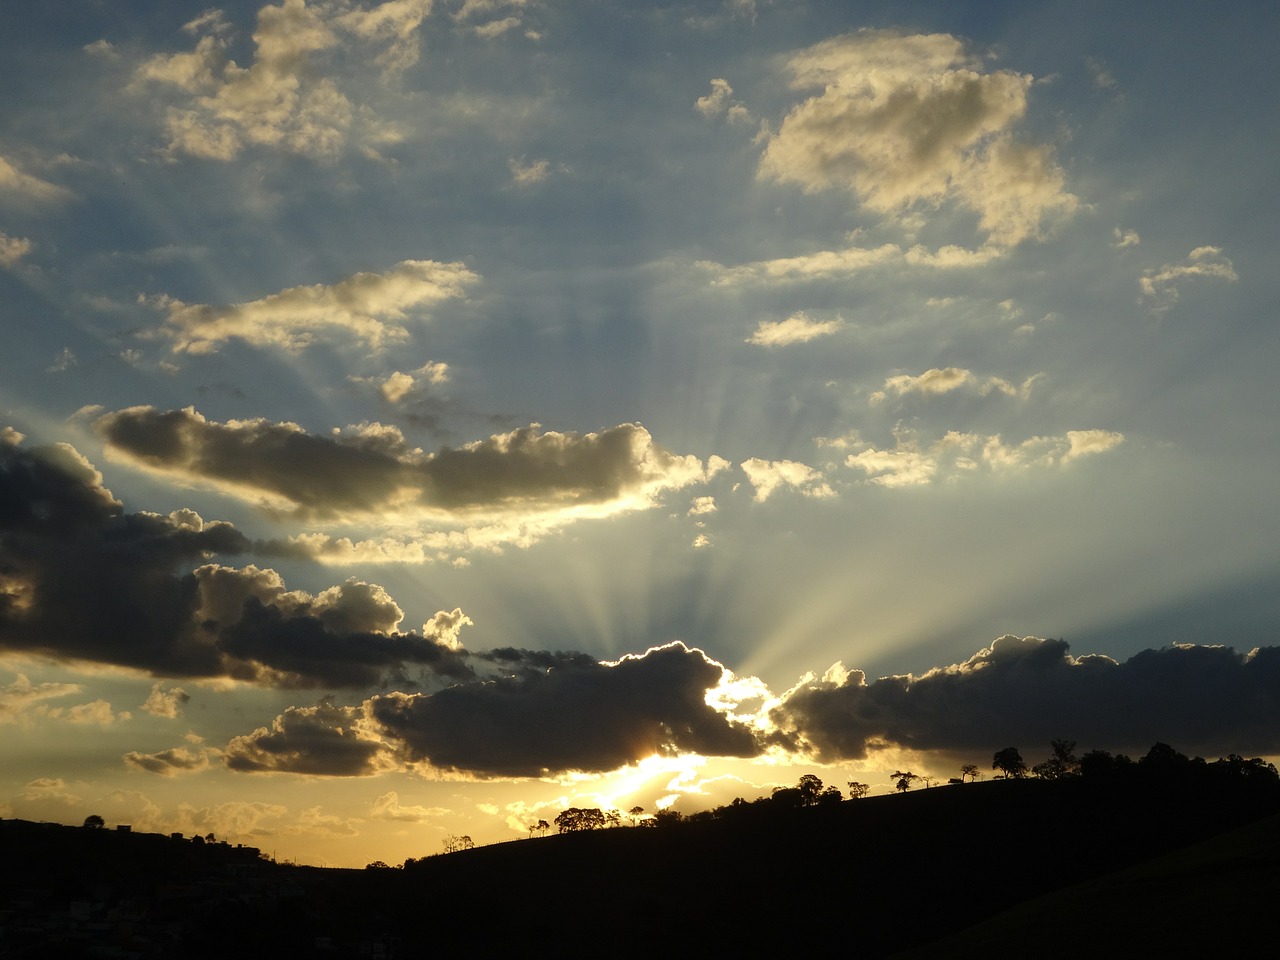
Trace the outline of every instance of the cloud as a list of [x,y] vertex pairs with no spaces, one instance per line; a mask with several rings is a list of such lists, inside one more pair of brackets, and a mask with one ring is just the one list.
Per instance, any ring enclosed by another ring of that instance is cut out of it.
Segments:
[[699,261],[694,265],[712,275],[712,285],[770,284],[804,282],[845,278],[864,271],[895,266],[903,266],[942,269],[962,269],[983,266],[1004,255],[998,247],[988,246],[974,250],[948,245],[932,251],[919,244],[906,250],[895,243],[886,243],[875,248],[853,247],[753,262],[736,266],[727,266],[711,261]]
[[250,734],[234,738],[225,750],[226,766],[238,772],[287,772],[299,774],[334,776],[368,776],[389,770],[394,766],[388,746],[369,732],[366,711],[359,707],[339,707],[327,701],[312,707],[291,707],[275,719],[271,728],[261,727]]
[[727,671],[700,651],[676,642],[610,663],[581,656],[535,655],[517,675],[480,683],[457,685],[432,694],[390,694],[369,700],[371,717],[407,763],[486,776],[535,776],[576,770],[598,772],[619,768],[650,756],[692,753],[722,756],[752,756],[758,751],[751,730],[708,705],[707,694],[723,682]]
[[100,416],[94,424],[114,454],[193,482],[212,483],[237,494],[290,508],[296,515],[323,518],[396,513],[445,521],[459,516],[556,513],[595,508],[609,512],[648,505],[658,493],[702,480],[707,474],[697,457],[669,454],[637,423],[588,434],[544,432],[536,425],[431,453],[409,448],[398,429],[374,424],[331,437],[308,434],[299,425],[259,419],[221,423],[207,420],[192,408],[163,412],[150,407],[136,407]]
[[[7,431],[0,446],[0,650],[21,651],[59,659],[113,664],[167,677],[224,677],[273,686],[357,687],[375,685],[391,677],[403,681],[409,668],[455,678],[470,675],[458,653],[457,632],[467,619],[460,610],[437,616],[427,627],[438,634],[400,633],[401,610],[381,587],[353,579],[314,595],[286,588],[278,573],[253,566],[237,569],[208,562],[212,556],[242,553],[256,546],[229,524],[205,521],[190,509],[169,514],[125,513],[94,467],[68,444],[23,448],[15,431]],[[70,710],[67,718],[98,722],[108,715],[101,704]]]
[[1144,295],[1156,301],[1157,309],[1166,309],[1179,299],[1179,286],[1188,279],[1217,279],[1235,283],[1239,278],[1231,261],[1223,255],[1220,248],[1212,246],[1202,246],[1192,250],[1185,260],[1177,264],[1166,264],[1155,270],[1149,271],[1140,278],[1140,285]]
[[889,488],[919,486],[940,479],[953,480],[983,469],[990,471],[1062,467],[1082,457],[1104,453],[1119,447],[1124,441],[1124,435],[1112,430],[1070,430],[1059,436],[1035,436],[1015,444],[1007,444],[999,434],[983,435],[952,431],[930,444],[923,445],[913,432],[899,432],[895,449],[883,450],[868,444],[861,450],[846,457],[844,465],[867,474],[867,482]]
[[165,690],[162,683],[155,683],[152,688],[146,700],[140,707],[143,711],[154,716],[170,719],[175,719],[179,716],[181,709],[191,698],[180,686]]
[[[17,673],[13,682],[0,689],[0,724],[24,722],[34,716],[42,715],[47,711],[43,704],[47,701],[74,695],[82,692],[83,686],[76,684],[49,682],[33,685],[26,675]],[[4,585],[0,583],[0,590]]]
[[[728,706],[710,706],[707,698],[732,675],[700,651],[676,642],[612,662],[599,662],[585,655],[500,649],[485,655],[503,674],[452,686],[430,694],[394,693],[372,697],[356,708],[323,703],[313,708],[290,708],[268,727],[234,739],[227,749],[227,764],[235,771],[365,776],[396,768],[482,777],[530,777],[614,770],[656,755],[699,754],[746,757],[759,752],[752,729],[730,716]],[[430,814],[420,808],[402,808],[393,794],[378,800],[374,814],[407,820]]]
[[511,158],[508,162],[513,184],[518,187],[528,187],[545,181],[550,175],[551,165],[549,160],[543,159],[527,162],[522,159]]
[[283,0],[279,6],[264,5],[258,12],[252,64],[244,68],[229,58],[228,23],[217,10],[189,22],[183,29],[200,37],[193,51],[153,56],[136,69],[133,89],[162,88],[175,94],[165,113],[169,153],[230,162],[248,147],[263,147],[318,158],[332,158],[341,150],[355,127],[363,129],[371,139],[388,131],[367,110],[351,102],[327,70],[344,51],[343,35],[379,49],[372,59],[387,72],[404,69],[418,60],[417,29],[431,9],[431,0],[391,0],[368,9],[344,4],[306,4],[304,0]]
[[1004,70],[984,74],[981,61],[967,53],[961,40],[945,34],[907,36],[887,31],[864,30],[821,42],[792,56],[787,65],[794,89],[822,89],[792,109],[766,143],[758,171],[761,178],[797,184],[809,193],[832,188],[850,190],[868,210],[887,216],[937,207],[950,201],[975,212],[989,243],[1004,248],[1040,236],[1045,222],[1072,215],[1078,200],[1064,189],[1064,177],[1047,147],[1015,142],[1011,130],[1023,118],[1032,77]]
[[817,321],[811,320],[804,312],[799,312],[782,321],[775,322],[761,321],[747,343],[763,346],[779,346],[806,342],[836,333],[842,326],[842,320]]
[[1136,230],[1129,229],[1123,230],[1118,226],[1113,229],[1113,246],[1119,249],[1140,245],[1141,241],[1141,237]]
[[[65,718],[68,722],[79,725],[94,726],[111,726],[118,720],[124,721],[132,718],[130,712],[124,711],[117,714],[110,703],[102,699],[98,699],[91,702],[74,706],[67,709],[65,713]],[[50,713],[56,716],[64,715],[59,711]]]
[[395,405],[422,394],[431,386],[443,385],[449,381],[448,364],[441,362],[430,361],[421,367],[408,373],[395,371],[383,378],[369,378],[351,377],[352,382],[366,382],[375,384],[384,400],[389,403]]
[[127,766],[149,773],[165,776],[174,776],[189,773],[202,772],[210,767],[210,755],[218,753],[210,749],[193,750],[183,747],[178,747],[154,753],[148,754],[132,751],[124,755],[124,761]]
[[0,230],[0,267],[9,268],[14,266],[31,251],[33,244],[28,238],[12,237]]
[[711,92],[705,96],[698,98],[695,103],[695,109],[708,119],[723,116],[731,123],[750,123],[754,119],[746,106],[732,97],[733,91],[729,83],[721,77],[710,80]]
[[75,195],[69,190],[24,172],[8,159],[0,154],[0,199],[40,205],[61,203],[72,199]]
[[360,272],[333,285],[318,284],[288,288],[259,300],[223,307],[186,303],[164,295],[143,300],[168,315],[160,334],[173,340],[173,351],[200,354],[216,352],[219,344],[233,338],[258,346],[275,346],[295,353],[337,332],[375,349],[408,337],[404,321],[440,302],[462,296],[465,288],[479,278],[462,264],[410,259],[383,273]]
[[1024,398],[1028,396],[1037,377],[1029,378],[1019,386],[997,377],[980,378],[971,371],[963,368],[949,367],[944,369],[932,368],[917,376],[907,375],[897,375],[886,379],[883,390],[873,393],[870,398],[872,405],[882,403],[891,395],[898,397],[914,394],[926,397],[937,396],[963,389],[975,392],[982,396],[998,393],[1013,398]]
[[763,502],[780,489],[791,488],[808,497],[819,498],[835,497],[835,493],[818,470],[801,463],[788,460],[768,461],[757,458],[751,458],[740,465],[755,490],[754,497],[755,502]]
[[397,791],[390,791],[375,799],[371,805],[370,816],[375,819],[409,822],[427,822],[449,814],[448,808],[401,804]]
[[822,680],[805,679],[772,711],[778,742],[827,763],[854,760],[883,745],[925,750],[988,752],[1013,743],[1027,749],[1055,738],[1070,738],[1090,747],[1114,750],[1144,748],[1157,741],[1172,742],[1185,749],[1209,752],[1276,753],[1280,747],[1280,648],[1265,648],[1242,655],[1227,647],[1183,645],[1144,651],[1122,663],[1103,656],[1072,657],[1065,641],[1003,636],[964,662],[913,675],[885,677],[868,683],[862,672],[837,670]]

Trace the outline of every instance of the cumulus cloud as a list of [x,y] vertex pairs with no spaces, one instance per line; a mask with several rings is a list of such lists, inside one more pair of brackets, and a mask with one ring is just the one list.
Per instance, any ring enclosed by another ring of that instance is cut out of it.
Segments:
[[878,449],[869,443],[845,458],[844,465],[864,472],[869,483],[889,488],[919,486],[940,479],[953,480],[979,470],[992,471],[1062,467],[1080,458],[1113,450],[1124,442],[1124,435],[1113,430],[1070,430],[1060,436],[1035,436],[1014,444],[1006,443],[999,434],[984,435],[951,431],[932,443],[924,443],[912,432],[898,432],[894,449]]
[[1141,238],[1137,231],[1132,229],[1122,229],[1118,226],[1113,229],[1113,246],[1119,249],[1141,245]]
[[707,472],[697,457],[673,455],[656,444],[642,425],[626,424],[591,434],[544,432],[536,425],[430,453],[410,448],[396,428],[373,425],[329,438],[306,433],[299,425],[261,420],[210,422],[191,407],[178,412],[136,407],[100,416],[94,424],[115,454],[191,481],[213,483],[242,495],[279,503],[301,516],[327,518],[395,512],[444,520],[475,514],[537,514],[596,508],[607,512],[646,505],[660,492],[702,480]]
[[962,663],[936,668],[921,675],[890,676],[869,682],[861,671],[835,670],[819,681],[809,677],[790,692],[772,712],[777,742],[827,763],[859,759],[881,746],[890,745],[918,750],[989,751],[1014,743],[1029,747],[1065,737],[1102,749],[1140,749],[1160,740],[1205,753],[1242,752],[1275,753],[1280,747],[1280,648],[1265,648],[1242,655],[1227,647],[1183,645],[1144,651],[1122,663],[1104,656],[1073,657],[1065,641],[1004,636]]
[[14,266],[31,251],[33,245],[30,239],[10,236],[0,230],[0,267],[9,268]]
[[550,658],[550,665],[484,683],[456,685],[433,694],[391,694],[370,700],[370,714],[407,763],[424,763],[433,768],[492,776],[534,776],[574,770],[598,772],[615,769],[653,755],[692,753],[725,756],[752,756],[758,751],[751,730],[708,705],[707,697],[727,676],[723,667],[699,651],[676,642],[607,664],[581,656]]
[[124,755],[124,761],[127,766],[145,772],[165,776],[175,776],[183,774],[200,772],[210,768],[210,755],[217,752],[207,748],[198,750],[181,747],[166,750],[148,754],[132,751]]
[[222,161],[234,160],[247,147],[260,147],[320,158],[335,157],[355,128],[363,126],[370,138],[388,132],[386,127],[349,99],[330,70],[349,42],[362,43],[377,50],[372,59],[385,70],[403,69],[416,61],[418,54],[416,31],[431,8],[431,0],[394,0],[368,7],[339,3],[306,4],[305,0],[283,0],[279,6],[265,5],[258,12],[252,64],[242,67],[228,56],[231,40],[225,16],[214,10],[188,23],[183,30],[199,37],[193,51],[153,56],[136,69],[134,89],[162,89],[172,94],[165,115],[169,152]]
[[820,471],[799,462],[787,460],[769,461],[757,458],[751,458],[740,465],[754,489],[754,501],[763,502],[776,492],[785,488],[793,489],[808,497],[827,498],[836,496],[833,490],[828,484]]
[[397,791],[390,791],[375,799],[371,805],[370,816],[375,819],[379,819],[408,822],[425,822],[449,814],[449,810],[445,808],[401,804]]
[[1186,259],[1176,264],[1165,264],[1155,270],[1149,271],[1140,278],[1140,284],[1143,294],[1154,301],[1158,309],[1168,308],[1179,299],[1179,288],[1185,281],[1193,279],[1217,279],[1229,282],[1238,282],[1238,276],[1231,261],[1223,255],[1220,248],[1213,246],[1202,246],[1192,250]]
[[752,335],[747,339],[748,343],[763,346],[779,346],[807,342],[822,337],[831,335],[838,331],[843,323],[839,319],[824,321],[811,320],[804,312],[799,312],[782,321],[773,322],[761,321]]
[[313,707],[292,707],[274,720],[270,728],[261,727],[249,734],[234,738],[226,748],[225,757],[228,768],[241,772],[287,772],[301,774],[335,776],[367,776],[386,771],[394,766],[389,747],[369,731],[365,708],[336,706],[328,701]]
[[190,700],[189,694],[180,687],[174,687],[166,690],[162,683],[155,683],[152,688],[146,700],[140,707],[143,711],[154,716],[170,719],[176,719],[179,715],[183,706]]
[[[130,720],[132,715],[127,711],[115,712],[109,701],[98,699],[91,702],[74,706],[67,709],[64,716],[67,721],[74,724],[90,726],[110,726],[118,720]],[[50,714],[63,716],[60,712]]]
[[729,83],[721,77],[710,80],[711,92],[695,101],[695,109],[707,118],[725,117],[731,123],[749,123],[754,119],[744,104],[733,98],[733,90]]
[[945,34],[907,36],[888,31],[864,30],[821,42],[792,56],[787,65],[795,90],[822,89],[792,109],[767,142],[759,167],[760,177],[799,185],[808,192],[834,188],[850,190],[866,208],[886,216],[934,208],[950,201],[975,212],[989,243],[1003,248],[1040,235],[1046,222],[1072,214],[1078,200],[1064,189],[1064,176],[1047,147],[1014,141],[1011,131],[1025,115],[1032,77],[1005,70],[984,72],[981,60],[967,53],[961,40]]
[[357,382],[372,382],[376,384],[381,395],[390,404],[399,404],[416,395],[423,393],[427,388],[447,383],[449,379],[448,365],[443,362],[430,361],[415,370],[408,372],[395,371],[384,378],[351,378]]
[[172,340],[174,353],[208,354],[216,351],[221,343],[233,338],[258,346],[273,346],[296,352],[334,334],[344,335],[376,349],[408,337],[405,323],[413,314],[420,318],[435,304],[462,296],[465,288],[479,277],[460,263],[444,263],[427,260],[408,260],[383,273],[361,272],[332,285],[318,284],[288,288],[259,300],[228,306],[188,304],[165,295],[142,299],[168,316],[159,333]]
[[[237,569],[210,562],[213,556],[241,554],[256,546],[228,523],[208,522],[189,509],[168,514],[128,513],[103,485],[100,473],[72,447],[62,444],[25,449],[15,431],[7,431],[0,446],[0,650],[20,651],[60,659],[113,664],[167,677],[225,677],[273,686],[370,687],[393,677],[402,682],[408,668],[457,679],[471,673],[457,653],[459,628],[469,621],[459,610],[436,615],[425,634],[398,630],[403,613],[381,587],[353,579],[314,595],[286,588],[278,573],[251,566]],[[102,723],[110,705],[91,704],[67,710],[67,719]],[[165,709],[176,693],[155,688],[148,710]]]
[[[676,642],[612,662],[599,662],[585,655],[502,649],[484,655],[503,672],[487,679],[457,684],[430,694],[393,693],[373,697],[357,707],[339,707],[325,702],[313,708],[291,708],[267,727],[233,740],[227,749],[227,765],[238,771],[364,776],[399,767],[481,777],[529,777],[613,770],[655,755],[699,754],[746,757],[759,752],[753,731],[722,705],[710,706],[709,699],[731,675],[703,653]],[[376,803],[378,815],[416,820],[430,812],[403,808],[393,794]]]
[[1014,398],[1024,398],[1028,396],[1037,377],[1032,377],[1017,386],[999,377],[980,377],[965,368],[948,367],[943,369],[933,368],[917,376],[909,375],[896,375],[886,379],[882,390],[872,394],[869,401],[873,404],[883,403],[890,396],[900,397],[913,394],[925,397],[936,396],[964,389],[986,396],[995,393]]
[[545,158],[526,162],[523,158],[511,158],[508,162],[508,168],[511,173],[513,185],[517,187],[530,187],[543,182],[547,180],[551,174],[552,168],[551,162]]
[[[46,712],[45,702],[81,693],[83,687],[78,684],[47,682],[33,685],[26,675],[18,673],[10,684],[0,689],[0,724],[23,722]],[[0,591],[4,583],[0,582]]]

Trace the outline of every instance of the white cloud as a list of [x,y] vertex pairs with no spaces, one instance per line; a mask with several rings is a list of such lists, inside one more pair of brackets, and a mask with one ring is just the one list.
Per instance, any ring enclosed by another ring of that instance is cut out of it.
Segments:
[[733,90],[729,83],[721,77],[710,80],[711,92],[695,101],[695,109],[705,117],[710,118],[724,116],[731,122],[751,122],[753,118],[749,110],[739,101],[732,98]]
[[23,201],[44,204],[63,202],[74,197],[71,191],[22,171],[4,156],[0,155],[0,195]]
[[712,274],[712,285],[721,286],[742,283],[763,283],[796,282],[844,278],[866,270],[892,265],[946,269],[958,269],[978,267],[998,259],[1004,255],[1002,250],[992,245],[972,250],[948,244],[932,252],[920,244],[905,250],[895,243],[886,243],[874,248],[851,247],[754,262],[731,267],[710,261],[698,261],[695,266]]
[[515,186],[520,187],[532,186],[545,181],[550,176],[551,168],[550,160],[540,159],[526,163],[523,159],[510,158],[508,162],[508,167],[512,175],[512,181]]
[[1113,229],[1113,246],[1119,249],[1140,245],[1141,241],[1140,236],[1136,230],[1128,229],[1123,230],[1118,226]]
[[[107,700],[98,699],[91,702],[71,707],[65,712],[65,718],[68,722],[79,725],[110,726],[118,720],[124,721],[131,719],[131,714],[127,711],[122,711],[117,714]],[[51,712],[52,716],[60,713]]]
[[804,312],[799,312],[782,321],[775,322],[761,321],[752,335],[746,342],[762,346],[779,346],[798,343],[803,343],[838,332],[843,323],[839,319],[824,321],[811,320]]
[[818,470],[796,461],[785,460],[769,461],[757,458],[751,458],[740,465],[754,488],[754,501],[763,502],[780,489],[787,488],[796,490],[805,496],[816,498],[834,498],[835,493]]
[[1156,270],[1149,271],[1140,278],[1140,286],[1146,296],[1155,300],[1157,309],[1164,309],[1176,302],[1179,296],[1179,285],[1189,279],[1219,279],[1228,282],[1237,282],[1238,276],[1231,261],[1223,255],[1220,248],[1213,246],[1203,246],[1193,249],[1186,259],[1176,264],[1165,264]]
[[161,332],[173,340],[173,351],[200,354],[215,352],[219,343],[235,337],[258,346],[275,346],[296,352],[319,340],[321,331],[341,331],[375,348],[408,336],[403,322],[414,312],[445,300],[460,297],[467,286],[479,278],[461,263],[444,263],[427,260],[409,260],[383,273],[361,272],[332,285],[318,284],[288,288],[259,300],[223,307],[186,303],[164,295],[144,300],[169,315]]
[[13,237],[0,230],[0,267],[8,268],[14,266],[31,251],[33,244],[29,239],[20,237]]
[[766,145],[759,168],[760,177],[799,185],[808,192],[834,188],[850,190],[869,210],[888,216],[937,207],[950,200],[977,213],[989,243],[1005,247],[1039,236],[1044,222],[1073,213],[1078,200],[1064,189],[1064,177],[1046,147],[1014,142],[1010,131],[1026,112],[1026,94],[1033,78],[1005,70],[984,74],[981,61],[967,54],[961,41],[945,34],[905,36],[893,32],[866,30],[821,42],[794,55],[788,63],[794,89],[822,89],[791,110]]
[[963,389],[975,392],[982,396],[998,393],[1011,398],[1027,398],[1039,375],[1028,378],[1019,387],[999,377],[979,377],[969,370],[955,367],[942,368],[933,368],[917,376],[907,375],[896,375],[886,379],[882,390],[872,394],[869,401],[874,405],[884,402],[890,395],[901,397],[910,394],[917,394],[925,397],[941,395]]
[[1098,429],[1068,431],[1061,436],[1035,436],[1014,444],[1006,443],[999,434],[985,435],[952,431],[932,443],[924,444],[910,431],[898,432],[894,449],[878,449],[868,443],[863,450],[845,457],[844,465],[866,473],[868,483],[889,488],[899,488],[924,485],[940,479],[952,481],[981,469],[992,472],[1039,468],[1044,469],[1059,468],[1081,458],[1114,450],[1125,441],[1122,433]]
[[174,90],[180,98],[165,112],[170,152],[223,161],[232,160],[251,145],[317,157],[332,157],[341,149],[357,120],[367,125],[373,140],[386,129],[349,100],[319,63],[319,55],[342,47],[341,33],[383,48],[372,59],[387,71],[405,68],[418,59],[416,31],[431,9],[431,0],[391,0],[368,9],[322,4],[306,5],[305,0],[282,0],[281,5],[260,8],[253,38],[255,50],[252,64],[243,68],[228,57],[227,24],[218,11],[210,11],[183,27],[188,33],[203,34],[191,52],[155,55],[140,66],[135,73],[135,90],[150,83]]
[[[0,689],[0,724],[19,722],[34,716],[42,715],[48,710],[43,705],[46,701],[73,695],[83,690],[82,685],[51,682],[32,684],[27,676],[19,673],[11,683]],[[5,584],[0,581],[0,589]]]
[[163,689],[163,683],[154,684],[146,700],[140,707],[143,711],[154,716],[170,719],[175,719],[179,716],[181,709],[190,699],[189,695],[180,687],[174,687],[168,690]]

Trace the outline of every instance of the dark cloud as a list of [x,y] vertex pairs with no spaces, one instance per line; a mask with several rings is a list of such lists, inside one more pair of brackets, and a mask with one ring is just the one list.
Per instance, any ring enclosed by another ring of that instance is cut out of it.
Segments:
[[228,523],[206,522],[189,509],[166,515],[124,512],[91,464],[69,445],[23,448],[11,434],[0,443],[0,648],[130,667],[165,677],[227,677],[280,686],[359,687],[392,680],[403,686],[414,682],[404,671],[413,665],[454,679],[471,675],[456,645],[457,630],[466,619],[459,609],[436,619],[424,633],[397,631],[403,613],[381,587],[352,580],[313,596],[287,589],[277,573],[252,566],[238,569],[207,562],[215,556],[244,553],[256,546]]
[[524,669],[517,676],[453,687],[431,694],[392,694],[371,700],[371,715],[388,738],[399,743],[405,759],[442,768],[488,775],[529,776],[574,770],[606,771],[658,754],[696,753],[723,756],[753,756],[759,751],[750,730],[707,705],[706,694],[722,680],[724,669],[700,651],[674,643],[609,664],[570,655],[540,670]]
[[704,476],[698,458],[672,455],[655,444],[639,424],[625,424],[594,434],[543,432],[533,425],[455,448],[445,447],[431,454],[410,447],[397,428],[367,423],[330,436],[309,435],[295,424],[258,420],[211,422],[194,410],[160,411],[150,407],[136,407],[102,415],[94,425],[111,448],[151,467],[196,480],[226,484],[264,500],[287,501],[296,515],[314,517],[377,513],[395,509],[430,513],[537,512],[584,504],[603,504],[691,482]]
[[166,776],[172,776],[184,773],[196,772],[207,769],[210,763],[208,750],[200,750],[194,751],[187,748],[180,747],[149,754],[130,752],[124,755],[124,762],[130,767],[150,773]]
[[616,769],[655,754],[697,753],[722,756],[754,756],[759,750],[751,731],[706,704],[707,693],[721,682],[725,670],[700,651],[675,643],[612,663],[599,662],[580,654],[557,654],[507,650],[487,657],[515,668],[514,676],[459,684],[432,694],[395,693],[372,698],[358,708],[327,705],[285,712],[272,726],[234,740],[226,752],[232,770],[359,775],[377,771],[394,755],[398,764],[428,764],[433,768],[483,776],[535,776],[573,771],[597,772]]
[[327,701],[312,707],[290,708],[275,720],[270,729],[263,727],[231,741],[226,750],[226,763],[231,769],[243,772],[287,772],[299,774],[339,776],[359,776],[377,773],[393,765],[389,747],[376,738],[362,734],[365,716],[361,707],[338,707]]
[[802,685],[771,713],[782,745],[811,752],[828,762],[865,757],[869,748],[886,743],[922,750],[992,750],[1008,744],[1048,744],[1052,738],[1071,738],[1088,747],[1135,750],[1160,740],[1206,754],[1275,752],[1280,749],[1280,648],[1264,648],[1242,655],[1227,647],[1182,645],[1143,652],[1122,663],[1103,656],[1072,657],[1065,641],[1005,636],[961,664],[935,669],[921,676],[886,677],[870,683],[856,670],[843,683],[819,682]]

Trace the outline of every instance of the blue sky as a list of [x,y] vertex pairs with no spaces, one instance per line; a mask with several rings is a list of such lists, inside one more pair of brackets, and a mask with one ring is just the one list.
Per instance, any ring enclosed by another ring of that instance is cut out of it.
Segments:
[[941,773],[1015,742],[1032,758],[1055,736],[1132,752],[1163,738],[1188,751],[1276,753],[1278,604],[1275,200],[1274,11],[1268,4],[1125,6],[1102,4],[560,3],[505,0],[111,5],[84,1],[0,13],[0,326],[0,431],[6,511],[0,537],[0,717],[11,731],[0,798],[6,814],[80,822],[90,812],[153,829],[213,831],[314,861],[352,864],[422,855],[452,831],[501,840],[569,804],[693,808],[766,791],[807,771],[878,785],[905,762]]

